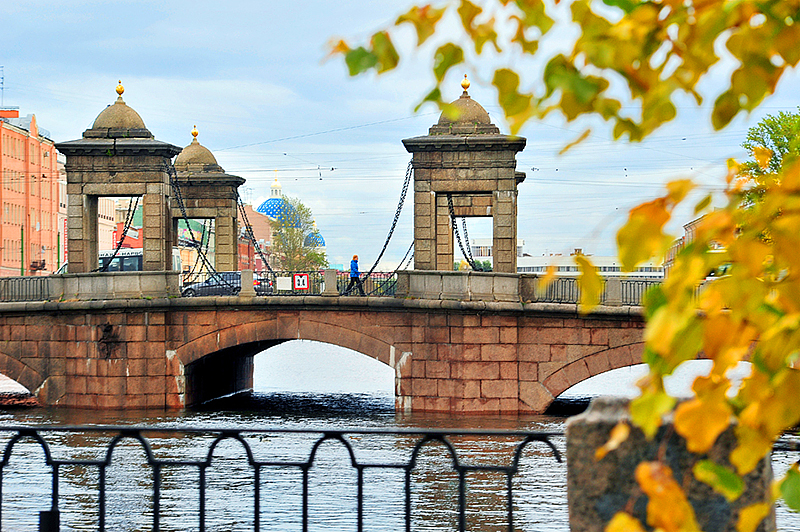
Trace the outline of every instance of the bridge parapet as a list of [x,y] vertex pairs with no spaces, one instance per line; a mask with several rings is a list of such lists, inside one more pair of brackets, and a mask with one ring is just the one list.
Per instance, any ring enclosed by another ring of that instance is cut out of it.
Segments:
[[520,302],[519,281],[519,274],[475,272],[435,271],[412,270],[414,271],[398,271],[398,282],[395,297],[402,298],[437,300],[484,301],[499,301]]
[[[482,272],[432,271],[414,270],[412,271],[399,271],[395,297],[402,298],[436,300],[491,301],[534,303],[555,303],[578,304],[580,297],[580,286],[579,279],[575,277],[558,277],[544,287],[542,277],[535,274],[510,274],[491,272]],[[644,292],[653,285],[660,284],[661,280],[651,279],[627,279],[614,277],[606,279],[604,290],[601,296],[601,304],[608,306],[639,306]]]
[[180,272],[116,272],[67,274],[42,277],[17,277],[0,279],[0,301],[37,301],[142,299],[170,298],[180,296],[179,281]]

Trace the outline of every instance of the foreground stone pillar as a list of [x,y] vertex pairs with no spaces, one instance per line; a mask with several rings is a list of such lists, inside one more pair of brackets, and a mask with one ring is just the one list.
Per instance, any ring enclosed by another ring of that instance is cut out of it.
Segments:
[[[728,456],[737,443],[732,429],[722,434],[710,452],[705,455],[697,455],[686,451],[684,440],[672,430],[671,426],[663,426],[652,441],[648,441],[640,430],[632,428],[629,438],[617,449],[598,461],[594,459],[595,450],[605,444],[613,427],[621,420],[630,420],[625,399],[599,398],[594,400],[586,412],[569,420],[567,426],[568,497],[570,528],[571,532],[603,532],[610,519],[619,511],[632,509],[634,516],[645,524],[647,498],[641,491],[634,477],[634,471],[641,462],[657,460],[660,455],[671,469],[677,482],[683,486],[696,514],[699,525],[704,532],[735,532],[739,509],[766,500],[773,478],[770,460],[767,456],[755,470],[745,477],[745,491],[739,499],[731,503],[708,486],[694,479],[692,468],[697,461],[707,459],[729,466]],[[760,532],[771,532],[776,530],[774,510],[756,529]]]

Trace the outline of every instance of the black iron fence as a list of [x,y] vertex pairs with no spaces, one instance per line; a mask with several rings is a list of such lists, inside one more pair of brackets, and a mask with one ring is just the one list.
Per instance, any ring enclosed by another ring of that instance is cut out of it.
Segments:
[[[325,280],[324,271],[318,270],[306,271],[270,271],[254,272],[254,287],[256,294],[260,296],[273,295],[277,296],[298,295],[321,295],[325,290]],[[183,296],[237,295],[241,290],[241,272],[200,272],[183,274],[181,292]],[[374,272],[368,279],[362,274],[362,286],[367,296],[394,296],[396,290],[397,274],[393,272]],[[348,291],[350,278],[348,272],[337,272],[335,291],[341,295],[360,295],[356,289]]]
[[[91,426],[87,427],[0,427],[0,441],[4,442],[0,473],[0,528],[23,529],[25,514],[36,513],[40,532],[73,529],[126,529],[179,530],[235,529],[308,530],[322,510],[326,528],[335,529],[344,517],[350,529],[411,530],[415,528],[446,529],[515,530],[515,508],[527,502],[514,497],[519,477],[562,461],[553,439],[563,439],[563,434],[547,432],[472,430],[337,430],[156,428]],[[325,459],[332,445],[340,449],[337,465],[347,471],[332,474]],[[239,523],[231,508],[242,508],[244,517]],[[139,492],[147,493],[145,505],[132,496]],[[211,493],[213,484],[222,480],[224,489]],[[24,481],[25,474],[39,477],[38,482]],[[222,528],[208,523],[222,518]],[[320,497],[324,504],[313,504]]]
[[[397,281],[397,276],[396,272],[374,272],[367,278],[363,273],[360,277],[365,294],[369,296],[395,296]],[[360,295],[355,287],[348,289],[351,280],[349,272],[340,270],[337,274],[337,289],[340,295]]]

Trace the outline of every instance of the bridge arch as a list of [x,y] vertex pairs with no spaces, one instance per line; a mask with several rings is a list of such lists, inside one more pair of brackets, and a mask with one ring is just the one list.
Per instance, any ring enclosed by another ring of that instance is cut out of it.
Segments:
[[273,319],[235,324],[203,334],[177,348],[173,354],[183,368],[184,401],[186,406],[196,405],[215,398],[253,389],[253,359],[255,355],[269,348],[290,340],[308,340],[326,343],[353,350],[394,368],[393,344],[368,332],[321,320],[296,316],[288,321],[278,316]]
[[644,341],[631,344],[623,345],[589,354],[561,367],[543,380],[542,384],[554,399],[574,385],[600,374],[616,369],[636,365],[642,363],[642,354],[644,347]]
[[0,352],[0,373],[15,381],[29,390],[30,392],[35,393],[46,381],[46,377],[27,364],[15,358],[4,353]]

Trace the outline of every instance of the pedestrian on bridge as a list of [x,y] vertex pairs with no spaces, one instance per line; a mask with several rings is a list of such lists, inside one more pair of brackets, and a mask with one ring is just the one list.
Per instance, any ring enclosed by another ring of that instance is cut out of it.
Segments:
[[351,261],[350,266],[350,283],[345,291],[344,295],[350,294],[354,286],[358,289],[360,296],[365,296],[366,295],[363,288],[358,269],[358,256],[354,255]]

